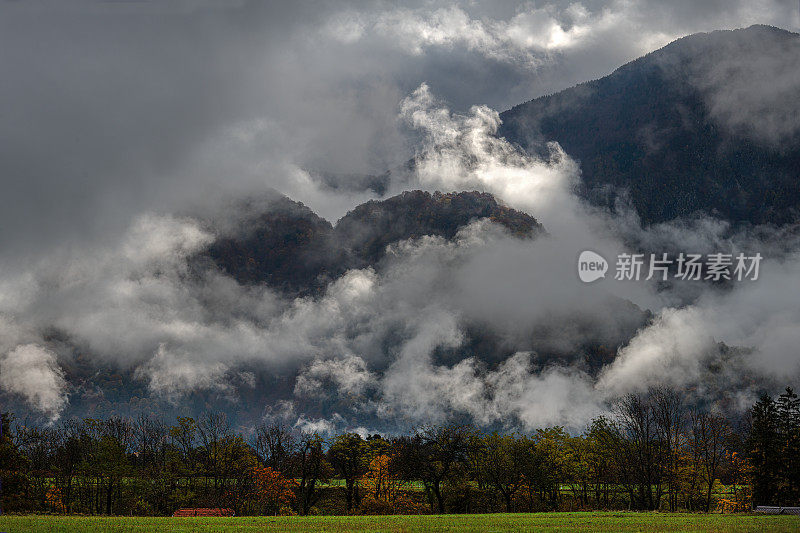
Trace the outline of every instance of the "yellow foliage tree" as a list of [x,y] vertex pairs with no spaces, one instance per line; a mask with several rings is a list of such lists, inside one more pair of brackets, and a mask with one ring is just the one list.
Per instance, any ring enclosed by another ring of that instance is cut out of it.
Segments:
[[367,496],[371,498],[389,503],[396,499],[403,484],[390,470],[390,464],[391,460],[388,455],[377,455],[370,463],[369,468],[362,480],[362,485]]
[[419,513],[419,508],[409,497],[406,489],[406,482],[399,477],[391,468],[391,459],[389,455],[382,454],[375,457],[370,461],[369,468],[361,480],[361,485],[365,493],[362,503],[362,511],[375,514],[404,513]]

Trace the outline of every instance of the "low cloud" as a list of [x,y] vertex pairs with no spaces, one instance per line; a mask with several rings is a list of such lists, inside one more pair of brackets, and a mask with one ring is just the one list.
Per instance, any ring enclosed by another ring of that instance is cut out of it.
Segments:
[[319,360],[314,361],[298,375],[294,390],[295,395],[303,397],[316,397],[325,395],[325,385],[329,383],[333,385],[335,394],[346,397],[351,396],[360,396],[375,384],[375,375],[367,369],[366,363],[362,358],[355,356],[351,356],[341,359]]
[[56,354],[36,344],[27,344],[19,346],[0,357],[0,388],[9,393],[19,395],[35,408],[45,414],[52,420],[56,420],[68,401],[67,394],[67,384],[62,370],[57,362]]
[[184,393],[196,390],[215,390],[223,392],[230,390],[230,385],[224,381],[228,369],[223,363],[205,363],[199,362],[189,353],[178,353],[168,350],[165,344],[161,344],[151,360],[137,368],[134,376],[140,379],[147,379],[149,388],[153,393],[166,396],[173,401],[177,401]]
[[[467,115],[445,109],[423,85],[401,104],[401,117],[420,132],[414,170],[395,178],[390,187],[420,187],[429,190],[477,189],[494,193],[502,201],[531,213],[543,222],[548,234],[521,240],[507,234],[503,228],[484,219],[462,228],[452,240],[430,236],[394,243],[377,266],[348,271],[315,296],[287,299],[264,285],[244,286],[214,268],[190,269],[188,259],[216,238],[214,226],[195,218],[146,214],[135,221],[119,244],[60,256],[56,264],[45,260],[18,279],[4,292],[3,311],[14,314],[17,337],[45,345],[43,332],[54,329],[98,362],[131,371],[155,396],[177,403],[194,390],[219,394],[234,402],[242,393],[261,386],[258,375],[284,376],[291,381],[281,397],[282,392],[260,391],[269,404],[309,431],[330,431],[365,419],[398,426],[465,417],[481,424],[530,429],[543,424],[564,424],[579,430],[615,394],[663,383],[696,388],[708,380],[709,362],[721,358],[718,342],[752,347],[760,355],[771,340],[776,346],[791,342],[791,335],[736,334],[732,324],[760,317],[743,313],[726,320],[716,298],[759,300],[761,292],[746,296],[755,286],[717,294],[717,289],[700,290],[682,308],[672,309],[675,300],[685,296],[659,291],[653,283],[618,282],[609,278],[597,284],[581,284],[574,270],[576,258],[582,249],[596,250],[608,258],[628,249],[626,242],[677,246],[688,241],[712,248],[726,242],[726,228],[710,221],[642,228],[630,214],[617,218],[584,205],[572,191],[578,167],[556,144],[549,159],[535,159],[493,136],[498,124],[497,112],[476,106]],[[624,346],[598,380],[586,363],[586,346]],[[475,333],[494,340],[494,346],[470,352]],[[780,332],[779,313],[763,327]],[[236,213],[221,213],[235,223]],[[648,309],[657,316],[650,326]],[[331,427],[334,413],[342,419]]]
[[[706,286],[661,288],[648,282],[581,284],[573,270],[579,252],[591,248],[609,259],[637,247],[695,252],[763,243],[763,235],[731,236],[727,224],[707,218],[643,228],[631,211],[613,216],[584,205],[573,192],[580,167],[555,143],[544,157],[534,157],[495,137],[500,115],[483,101],[500,108],[593,77],[689,31],[748,24],[758,18],[744,2],[722,8],[694,2],[672,8],[652,2],[550,3],[539,6],[487,7],[453,4],[354,10],[350,7],[279,13],[233,8],[230,22],[207,33],[213,49],[191,47],[185,33],[162,23],[142,56],[140,26],[106,14],[102,19],[113,23],[81,40],[68,40],[56,15],[10,28],[12,17],[3,18],[3,54],[34,50],[31,64],[18,78],[27,85],[2,89],[7,101],[21,102],[19,115],[6,122],[3,175],[15,180],[0,226],[18,228],[17,244],[36,242],[37,260],[4,272],[0,284],[0,385],[53,418],[67,406],[67,377],[56,361],[79,352],[90,362],[135,374],[155,396],[178,402],[191,391],[212,391],[230,399],[257,386],[265,373],[289,385],[262,391],[266,415],[295,422],[297,430],[329,432],[342,427],[411,424],[465,417],[483,425],[530,428],[555,423],[579,429],[614,396],[647,385],[670,384],[699,390],[709,379],[709,368],[723,357],[741,374],[782,382],[800,374],[793,348],[798,345],[795,281],[800,274],[795,245],[774,237],[761,281],[724,291]],[[489,221],[474,221],[451,240],[428,236],[394,244],[379,265],[347,272],[315,296],[287,299],[265,285],[244,286],[216,269],[190,270],[187,260],[218,236],[203,215],[217,208],[235,224],[237,215],[223,200],[274,187],[332,220],[376,193],[325,188],[309,169],[342,172],[382,172],[389,168],[388,194],[410,188],[451,191],[480,189],[537,218],[549,233],[532,240],[515,239]],[[714,96],[714,115],[735,129],[751,127],[753,114],[784,98],[792,74],[779,74],[774,88],[727,86],[725,64],[702,86]],[[623,346],[598,376],[586,363],[586,345]],[[769,115],[758,135],[776,139],[792,132],[791,121]],[[144,63],[143,77],[121,91],[118,70]],[[107,86],[87,77],[97,63],[118,82]],[[787,19],[784,6],[771,2],[762,10],[771,21]],[[752,77],[767,79],[775,64],[745,64]],[[207,22],[201,10],[177,17],[193,29]],[[70,46],[24,46],[39,34]],[[30,154],[73,138],[45,161]],[[73,69],[68,57],[82,57],[92,69]],[[476,331],[494,344],[469,345]],[[58,76],[64,94],[52,94],[51,76]],[[49,109],[71,110],[66,121]]]
[[706,39],[721,41],[716,46],[714,55],[703,54],[693,65],[695,71],[690,74],[688,81],[698,87],[704,96],[711,118],[731,134],[780,149],[788,143],[796,147],[800,138],[800,104],[795,96],[800,85],[800,40],[796,35],[774,27],[757,33],[747,30],[740,30],[729,35],[711,34]]

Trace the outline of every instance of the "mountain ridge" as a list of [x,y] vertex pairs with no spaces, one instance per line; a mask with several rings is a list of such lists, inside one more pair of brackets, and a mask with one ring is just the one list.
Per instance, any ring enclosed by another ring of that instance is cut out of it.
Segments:
[[461,228],[476,220],[485,218],[503,227],[516,238],[532,238],[545,230],[534,217],[503,205],[491,194],[477,191],[443,193],[414,190],[381,200],[371,200],[352,209],[333,225],[302,204],[281,195],[263,202],[245,202],[245,206],[237,211],[240,218],[191,261],[197,268],[216,266],[243,284],[266,284],[291,295],[317,294],[330,282],[350,269],[374,266],[380,262],[388,244],[429,235],[452,239]]
[[[800,35],[770,26],[752,26],[748,28],[689,35],[617,68],[610,75],[514,106],[500,115],[503,123],[496,134],[532,153],[542,152],[545,141],[557,140],[568,154],[580,162],[582,174],[581,194],[593,202],[613,209],[620,199],[632,202],[644,223],[655,223],[702,213],[745,224],[783,224],[797,221],[799,203],[800,133],[788,119],[789,131],[780,130],[780,145],[763,132],[784,111],[792,115],[800,112],[793,90],[800,89],[800,79],[780,74],[783,65],[800,65]],[[756,101],[744,89],[754,81],[746,75],[775,69],[782,85],[768,95],[772,101]],[[745,56],[744,67],[728,68],[733,55]],[[766,109],[763,116],[736,115],[738,106],[742,111]],[[772,56],[776,65],[762,63]]]

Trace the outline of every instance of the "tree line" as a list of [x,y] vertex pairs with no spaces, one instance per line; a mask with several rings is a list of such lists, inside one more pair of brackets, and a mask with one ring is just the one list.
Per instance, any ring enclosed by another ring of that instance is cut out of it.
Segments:
[[4,412],[0,456],[4,512],[77,513],[96,515],[168,515],[183,507],[226,507],[241,515],[286,514],[328,514],[455,513],[601,509],[721,511],[745,511],[757,504],[800,505],[800,401],[791,388],[776,398],[762,396],[743,420],[735,422],[706,408],[686,405],[681,394],[671,389],[661,388],[619,398],[608,415],[595,418],[581,435],[571,435],[561,427],[542,428],[531,433],[483,432],[469,425],[450,424],[426,426],[404,435],[387,436],[346,433],[330,436],[302,432],[280,423],[265,423],[246,433],[233,430],[223,413],[209,411],[196,419],[179,417],[173,424],[145,414],[137,418],[74,419],[43,427],[26,425]]

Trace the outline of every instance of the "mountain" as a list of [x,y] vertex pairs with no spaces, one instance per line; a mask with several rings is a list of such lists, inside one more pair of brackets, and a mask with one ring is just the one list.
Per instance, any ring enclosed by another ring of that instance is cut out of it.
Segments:
[[243,284],[265,284],[287,293],[296,293],[321,288],[328,279],[338,277],[346,268],[349,262],[344,252],[335,241],[332,225],[303,204],[277,194],[261,198],[244,201],[237,206],[234,222],[226,221],[227,227],[212,227],[218,234],[218,238],[192,260],[192,264],[206,267],[213,264]]
[[595,203],[613,207],[621,195],[627,196],[646,224],[702,213],[715,215],[736,223],[781,224],[797,221],[800,202],[800,77],[800,35],[768,26],[753,26],[746,29],[697,34],[685,37],[617,69],[609,76],[527,102],[500,114],[503,124],[497,134],[533,153],[541,152],[546,141],[557,141],[567,153],[581,163],[582,179],[581,193]]
[[265,284],[291,295],[313,294],[349,269],[376,265],[383,257],[387,246],[400,241],[430,235],[452,239],[461,228],[478,219],[488,219],[504,227],[513,235],[520,238],[530,238],[544,231],[542,227],[532,216],[501,205],[491,194],[475,192],[431,193],[416,190],[407,192],[384,200],[367,202],[349,212],[333,226],[304,205],[279,195],[243,202],[236,209],[238,215],[233,223],[227,221],[218,231],[218,238],[191,260],[196,269],[214,265],[244,284]]
[[534,236],[544,230],[540,224],[531,216],[498,203],[491,194],[475,192],[443,193],[437,192],[433,194],[417,190],[405,192],[382,201],[370,201],[355,208],[338,221],[335,230],[336,236],[345,249],[351,252],[355,262],[364,266],[374,264],[381,259],[388,245],[402,240],[430,235],[439,236],[449,239],[453,238],[459,230],[474,220],[488,219],[502,226],[516,237],[525,238]]
[[[531,239],[544,232],[543,228],[532,216],[506,207],[489,194],[476,192],[440,193],[409,191],[381,201],[371,201],[356,207],[333,225],[302,204],[277,193],[270,193],[228,205],[216,216],[206,215],[200,222],[217,238],[188,260],[190,274],[183,287],[186,291],[203,291],[207,269],[220,269],[244,285],[267,285],[288,298],[299,296],[318,296],[348,269],[372,266],[380,271],[387,246],[403,240],[430,235],[451,239],[464,227],[476,220],[487,219],[504,228],[517,239]],[[276,405],[280,399],[293,398],[297,370],[277,370],[250,359],[225,375],[226,387],[200,388],[182,397],[179,402],[148,390],[148,379],[138,375],[135,366],[116,366],[93,354],[91,348],[54,327],[46,337],[48,345],[60,354],[59,363],[70,389],[70,401],[64,416],[136,416],[140,413],[153,413],[168,419],[177,416],[196,416],[210,408],[226,411],[230,423],[251,423],[264,417],[264,406]],[[435,356],[459,361],[469,356],[500,360],[516,352],[505,339],[491,333],[484,324],[467,325],[468,337],[463,355],[454,347]],[[314,398],[302,407],[307,415],[328,417],[343,411],[335,394],[329,402]],[[22,415],[33,412],[21,399],[8,398],[0,390],[0,401]],[[386,351],[403,340],[403,331],[393,329],[386,333]],[[638,313],[633,315],[629,336],[642,324]]]

